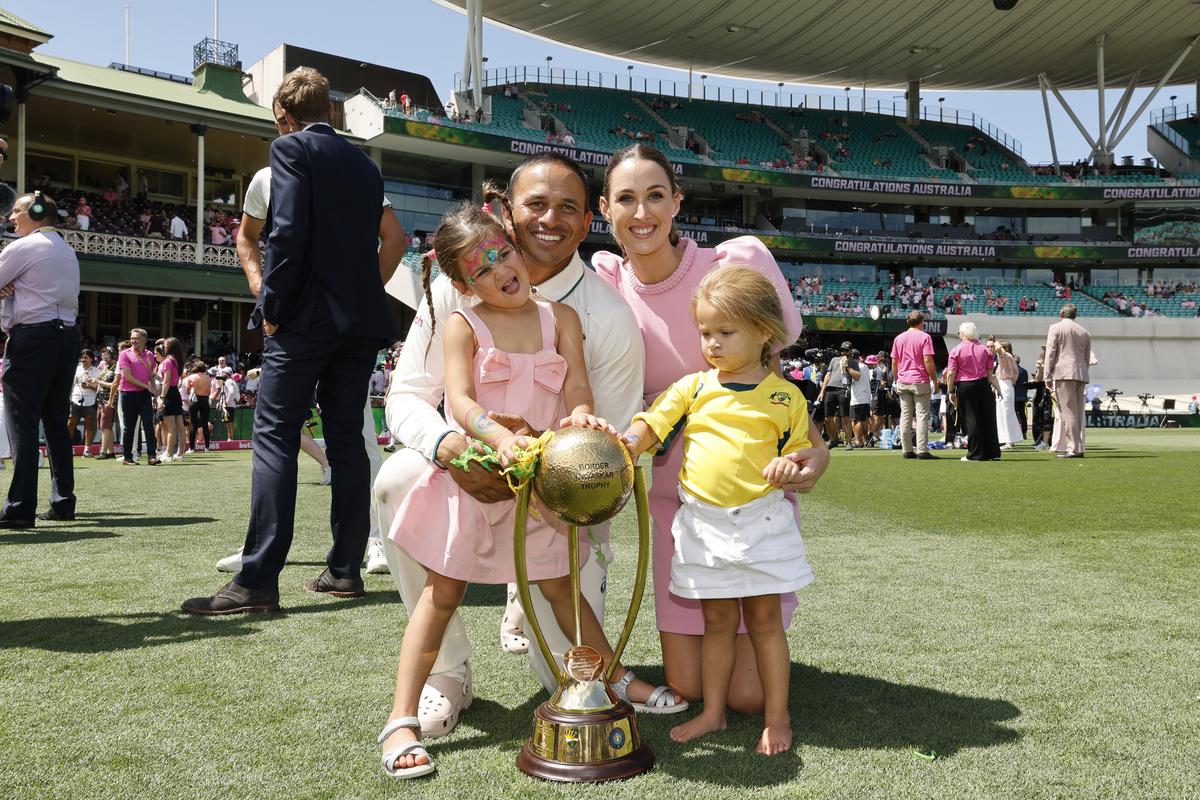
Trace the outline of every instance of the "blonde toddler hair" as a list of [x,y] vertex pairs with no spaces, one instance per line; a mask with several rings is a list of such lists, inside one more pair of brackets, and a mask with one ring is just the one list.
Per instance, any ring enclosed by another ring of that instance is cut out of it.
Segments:
[[709,272],[702,280],[693,295],[691,309],[694,319],[698,303],[702,301],[708,303],[737,324],[751,328],[768,337],[760,355],[761,364],[768,366],[773,354],[789,344],[787,330],[778,293],[773,283],[760,273],[748,266],[731,264]]

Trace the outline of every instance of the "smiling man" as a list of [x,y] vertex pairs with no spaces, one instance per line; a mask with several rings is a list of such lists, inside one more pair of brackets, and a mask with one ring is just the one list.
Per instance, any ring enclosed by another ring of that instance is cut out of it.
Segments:
[[[585,338],[585,356],[597,414],[622,428],[641,407],[645,350],[632,313],[622,299],[585,265],[576,252],[591,223],[586,176],[574,161],[548,152],[526,159],[512,174],[503,215],[540,297],[569,305],[579,314]],[[479,469],[466,472],[450,464],[467,446],[467,441],[436,411],[444,395],[443,333],[445,320],[461,305],[475,300],[460,295],[443,275],[432,284],[433,309],[422,301],[393,376],[386,401],[387,423],[393,435],[407,447],[387,459],[374,487],[380,524],[388,528],[404,495],[431,462],[449,471],[456,483],[480,501],[495,502],[513,497],[503,479]],[[468,661],[470,648],[461,619],[456,614],[447,630],[419,709],[424,737],[448,734],[473,696]],[[407,607],[413,608],[427,580],[424,568],[388,541],[386,548],[389,565]],[[607,556],[588,560],[581,577],[583,594],[602,622],[608,553],[607,526],[590,529]],[[535,588],[534,603],[553,652],[560,657],[572,644],[553,626],[550,608]],[[553,675],[534,646],[528,650],[536,672],[547,689],[554,687]]]

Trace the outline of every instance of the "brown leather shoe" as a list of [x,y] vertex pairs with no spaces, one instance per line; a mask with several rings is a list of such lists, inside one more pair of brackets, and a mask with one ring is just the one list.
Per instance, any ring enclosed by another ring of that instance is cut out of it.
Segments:
[[192,598],[182,603],[181,608],[185,613],[199,615],[225,615],[243,613],[269,613],[279,611],[279,597],[277,589],[250,589],[231,581],[215,594],[209,597]]
[[336,597],[353,598],[365,596],[365,589],[363,581],[359,576],[352,578],[340,578],[333,575],[327,567],[317,577],[306,580],[304,584],[305,589],[312,592],[329,594]]

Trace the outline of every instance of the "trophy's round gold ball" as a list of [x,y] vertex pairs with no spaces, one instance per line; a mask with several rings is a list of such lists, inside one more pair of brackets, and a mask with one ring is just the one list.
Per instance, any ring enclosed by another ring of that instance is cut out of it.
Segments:
[[615,516],[628,500],[633,487],[634,465],[628,452],[615,436],[603,430],[572,427],[557,432],[542,451],[534,481],[534,490],[549,510],[564,521],[579,526],[599,524]]

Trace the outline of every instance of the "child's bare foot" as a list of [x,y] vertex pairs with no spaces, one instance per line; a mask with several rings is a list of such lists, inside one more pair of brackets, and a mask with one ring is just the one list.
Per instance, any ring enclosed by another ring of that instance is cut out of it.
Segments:
[[775,755],[789,751],[792,746],[792,732],[789,721],[785,719],[778,723],[767,723],[759,740],[755,752],[770,756]]
[[670,732],[671,739],[676,742],[683,743],[710,733],[726,729],[726,720],[724,714],[712,714],[702,713],[687,722],[673,728]]
[[[408,742],[419,741],[416,731],[411,728],[397,728],[383,743],[383,753],[397,749]],[[394,759],[393,769],[405,769],[429,763],[430,759],[427,755],[419,754],[407,754]]]

